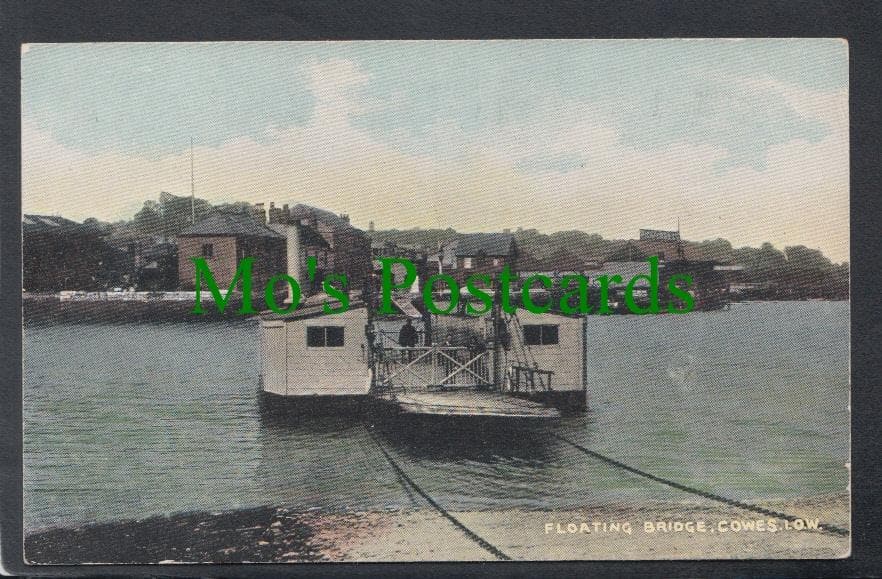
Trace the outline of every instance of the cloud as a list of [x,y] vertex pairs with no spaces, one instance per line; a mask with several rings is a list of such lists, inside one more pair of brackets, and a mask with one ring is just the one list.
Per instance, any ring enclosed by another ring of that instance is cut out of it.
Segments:
[[333,125],[348,123],[350,117],[365,112],[359,101],[358,96],[359,90],[367,84],[369,78],[351,60],[336,58],[323,61],[314,58],[307,67],[310,78],[308,85],[316,101],[314,116],[314,120],[326,127]]
[[[392,128],[386,139],[358,126],[356,119],[367,107],[383,105],[364,98],[370,78],[350,59],[313,60],[306,69],[315,103],[310,121],[303,126],[268,127],[261,139],[232,138],[216,146],[195,147],[196,195],[214,202],[237,201],[316,204],[351,216],[358,226],[374,220],[378,227],[454,227],[463,231],[497,230],[507,227],[535,227],[545,232],[576,228],[613,237],[634,237],[640,227],[671,228],[680,217],[685,238],[694,239],[726,237],[739,246],[770,241],[778,246],[804,244],[823,249],[833,260],[848,260],[848,132],[846,92],[822,93],[777,84],[767,79],[752,80],[752,90],[776,91],[799,115],[828,125],[824,138],[783,140],[768,145],[764,167],[738,166],[720,172],[719,163],[731,154],[725,147],[709,142],[678,142],[652,148],[638,147],[626,139],[614,116],[582,102],[536,103],[550,108],[541,122],[503,124],[476,136],[465,132],[456,123],[441,121],[431,126],[421,147],[403,147]],[[59,144],[51,135],[23,119],[23,204],[26,212],[60,214],[77,220],[92,216],[107,220],[131,216],[147,198],[156,198],[160,191],[189,194],[189,152],[157,158],[111,152],[85,153]]]

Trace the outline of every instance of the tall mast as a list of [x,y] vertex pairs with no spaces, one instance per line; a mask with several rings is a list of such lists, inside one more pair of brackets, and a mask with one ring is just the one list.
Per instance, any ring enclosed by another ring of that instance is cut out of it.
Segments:
[[503,330],[501,314],[500,295],[500,289],[498,283],[493,283],[494,293],[491,313],[493,329],[493,354],[492,377],[494,388],[498,391],[502,391],[503,387],[502,364],[503,346],[501,336]]
[[190,143],[191,147],[190,148],[191,182],[191,224],[195,223],[195,192],[194,169],[193,146],[193,139],[191,136]]
[[680,219],[678,215],[677,220],[677,256],[679,260],[685,260],[685,252],[684,252],[682,240],[680,236]]

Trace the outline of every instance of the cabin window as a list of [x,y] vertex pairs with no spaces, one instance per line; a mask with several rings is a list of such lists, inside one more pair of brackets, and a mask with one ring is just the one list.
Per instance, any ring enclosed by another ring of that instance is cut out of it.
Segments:
[[336,326],[329,326],[325,328],[326,340],[326,346],[331,347],[342,347],[344,344],[344,328]]
[[548,324],[525,324],[523,327],[524,343],[527,345],[553,345],[559,343],[559,326]]
[[463,268],[466,269],[471,269],[473,266],[473,262],[471,257],[467,257],[463,258]]
[[307,347],[344,347],[344,328],[340,326],[307,326]]
[[202,256],[205,258],[212,258],[213,256],[213,244],[209,243],[202,245]]

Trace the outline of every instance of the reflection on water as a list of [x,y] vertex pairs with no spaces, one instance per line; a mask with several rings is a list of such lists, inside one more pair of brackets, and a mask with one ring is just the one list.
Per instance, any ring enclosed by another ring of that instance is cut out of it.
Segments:
[[440,418],[401,418],[380,423],[377,428],[380,439],[385,446],[412,461],[455,462],[469,461],[490,464],[515,463],[525,465],[532,464],[541,465],[549,458],[549,445],[555,441],[548,434],[548,427],[544,422],[522,421],[512,424],[502,419],[464,421],[460,419]]
[[590,318],[589,334],[590,412],[544,427],[498,429],[482,422],[390,421],[365,411],[334,415],[311,410],[293,414],[262,411],[256,380],[258,357],[254,322],[233,324],[31,325],[25,329],[25,522],[32,527],[202,509],[216,510],[271,504],[330,509],[377,509],[406,507],[414,504],[368,432],[370,428],[380,442],[435,499],[451,509],[576,506],[597,502],[685,498],[676,491],[592,461],[548,434],[555,431],[602,453],[658,475],[742,499],[795,496],[843,490],[847,482],[848,438],[848,305],[844,303],[741,304],[728,311],[679,316]]

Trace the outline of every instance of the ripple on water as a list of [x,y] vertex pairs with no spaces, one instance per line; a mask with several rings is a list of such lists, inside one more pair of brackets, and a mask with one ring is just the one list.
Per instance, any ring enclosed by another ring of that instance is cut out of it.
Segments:
[[[25,521],[31,527],[198,510],[215,510],[280,503],[300,508],[365,509],[410,505],[408,496],[358,419],[345,416],[301,417],[288,423],[262,418],[257,401],[257,347],[255,324],[93,324],[28,326],[24,330]],[[730,311],[654,317],[620,316],[589,319],[589,414],[562,420],[556,431],[597,451],[661,476],[741,498],[791,497],[842,491],[847,483],[848,437],[848,303],[778,303],[740,305]],[[388,427],[380,438],[434,498],[451,508],[580,506],[594,502],[683,499],[683,494],[587,458],[539,430],[513,436],[461,433],[454,425],[437,434]]]

